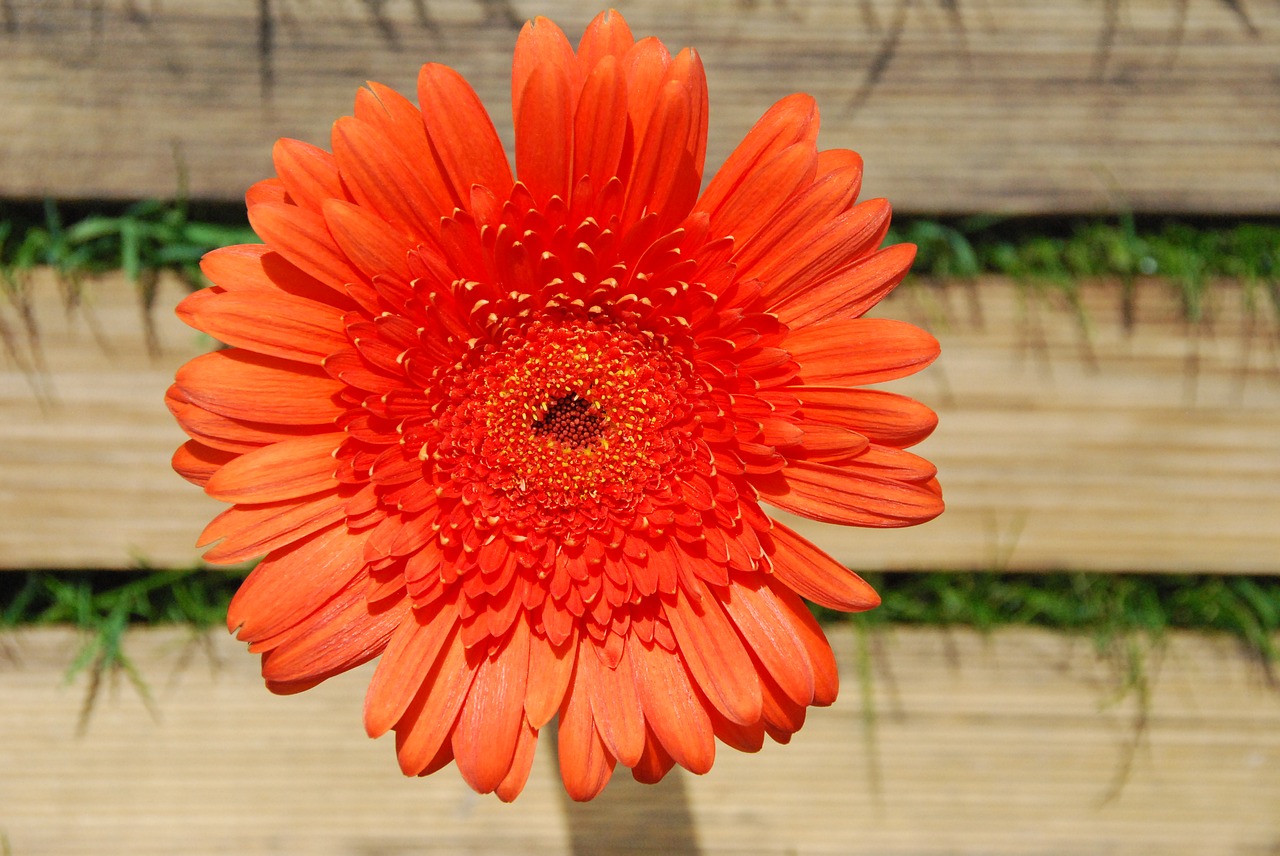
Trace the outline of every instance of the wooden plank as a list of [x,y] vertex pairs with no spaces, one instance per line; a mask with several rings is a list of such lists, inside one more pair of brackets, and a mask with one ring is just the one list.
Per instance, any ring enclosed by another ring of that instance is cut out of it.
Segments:
[[[802,529],[843,561],[864,571],[891,568],[1280,573],[1280,325],[1275,316],[1243,313],[1243,291],[1223,284],[1211,303],[1212,323],[1188,329],[1167,286],[1149,281],[1139,287],[1136,326],[1128,333],[1120,323],[1115,287],[1098,285],[1083,288],[1085,331],[1075,310],[1052,298],[992,279],[969,291],[907,287],[891,298],[883,313],[932,327],[943,344],[943,357],[927,371],[891,386],[933,405],[941,415],[940,429],[917,450],[937,463],[949,510],[935,522],[903,531],[863,530],[803,523]],[[141,561],[177,568],[197,562],[193,539],[222,507],[172,474],[167,460],[182,438],[161,399],[178,366],[208,344],[171,314],[183,287],[165,281],[154,314],[161,353],[151,357],[144,344],[136,299],[128,284],[113,278],[88,286],[82,308],[67,316],[52,278],[44,273],[32,283],[32,308],[41,331],[42,372],[23,371],[10,357],[0,367],[0,549],[0,568],[128,567]],[[10,304],[0,319],[17,330],[17,314]],[[102,344],[89,333],[87,317],[95,318]],[[25,364],[34,363],[31,348],[22,348]]]
[[210,346],[171,312],[184,290],[178,283],[165,281],[154,315],[161,351],[153,355],[144,341],[143,313],[133,288],[119,277],[89,285],[77,310],[64,311],[64,296],[51,275],[43,271],[32,284],[32,309],[40,335],[35,345],[23,337],[19,311],[10,301],[2,304],[4,322],[21,340],[15,353],[0,359],[0,436],[0,520],[0,568],[121,568],[150,562],[165,567],[194,566],[198,560],[193,540],[219,506],[176,476],[169,467],[169,456],[186,439],[164,407],[163,398],[178,366]]
[[[68,629],[25,630],[0,636],[0,730],[0,839],[21,856],[127,853],[133,856],[224,853],[571,854],[610,852],[685,854],[1008,854],[1053,853],[1186,856],[1273,852],[1280,835],[1280,695],[1231,641],[1177,633],[1151,659],[1147,728],[1133,752],[1136,694],[1115,700],[1120,677],[1086,640],[1032,630],[1004,629],[988,637],[966,630],[893,628],[877,641],[871,705],[879,719],[872,735],[864,731],[853,633],[841,626],[831,632],[846,687],[833,709],[814,710],[790,746],[769,745],[756,756],[722,750],[711,773],[701,778],[675,773],[663,788],[646,789],[618,776],[596,804],[568,805],[560,789],[550,738],[540,747],[528,789],[512,807],[470,792],[452,768],[422,780],[400,777],[390,740],[369,741],[359,722],[370,666],[294,697],[271,697],[257,676],[257,660],[221,632],[198,641],[182,628],[132,631],[124,646],[154,694],[155,719],[127,685],[104,690],[82,737],[75,734],[86,678],[67,686],[62,676],[80,640]],[[684,814],[695,831],[673,847],[669,836],[642,835],[623,844],[612,837],[639,816],[658,826]],[[1130,757],[1127,779],[1114,788]]]
[[914,450],[937,462],[948,510],[937,520],[911,530],[875,531],[813,525],[808,531],[833,553],[854,567],[897,568],[1280,573],[1280,389],[1280,326],[1275,315],[1243,313],[1244,293],[1225,287],[1209,311],[1217,317],[1202,326],[1188,325],[1166,285],[1149,281],[1138,287],[1137,323],[1130,332],[1121,324],[1118,288],[1085,285],[1079,312],[1051,294],[1036,295],[1007,282],[988,281],[967,298],[962,291],[902,290],[887,303],[886,314],[912,319],[936,332],[944,348],[941,359],[924,372],[891,385],[934,406],[941,416],[937,433]]
[[[1157,0],[986,0],[982,2],[922,3],[905,0],[722,0],[676,3],[665,0],[633,0],[624,10],[638,34],[657,34],[673,47],[695,44],[708,65],[713,107],[709,164],[718,164],[769,104],[794,90],[814,93],[824,110],[824,145],[856,148],[867,158],[867,193],[888,196],[902,212],[1180,211],[1193,213],[1274,214],[1280,206],[1280,4]],[[249,184],[269,174],[271,142],[292,135],[326,146],[332,120],[350,110],[355,88],[368,78],[382,81],[413,97],[418,66],[428,60],[454,65],[476,85],[509,142],[509,67],[516,26],[529,15],[546,14],[576,35],[601,6],[594,0],[365,0],[186,0],[177,4],[128,0],[9,0],[0,6],[0,197],[166,197],[176,190],[175,151],[185,167],[190,192],[199,197],[237,200]]]

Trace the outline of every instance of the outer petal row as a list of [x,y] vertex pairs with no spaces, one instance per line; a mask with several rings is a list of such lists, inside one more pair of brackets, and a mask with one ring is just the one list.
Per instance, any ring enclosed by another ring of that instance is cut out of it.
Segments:
[[560,28],[540,17],[525,26],[517,42],[512,81],[513,116],[515,121],[517,174],[541,207],[555,195],[566,201],[584,176],[597,194],[616,175],[628,189],[622,225],[630,225],[649,212],[659,214],[658,232],[668,231],[684,219],[697,197],[706,149],[708,106],[706,78],[699,57],[688,49],[673,59],[656,39],[634,43],[620,16],[605,13],[590,26],[576,56]]

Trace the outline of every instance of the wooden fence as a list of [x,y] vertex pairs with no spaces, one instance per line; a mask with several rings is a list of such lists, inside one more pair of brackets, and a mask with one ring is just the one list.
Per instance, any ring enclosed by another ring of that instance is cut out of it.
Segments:
[[[629,0],[617,3],[639,35],[656,34],[671,46],[695,45],[706,59],[712,95],[711,164],[716,165],[770,103],[793,90],[814,93],[824,112],[824,145],[859,149],[868,162],[867,193],[890,197],[901,212],[1031,212],[1122,211],[1276,214],[1280,203],[1280,3],[1268,0]],[[175,194],[179,172],[196,197],[230,200],[270,171],[270,144],[281,135],[326,145],[331,121],[350,110],[355,88],[370,78],[412,94],[418,66],[430,59],[456,66],[475,84],[508,139],[510,53],[519,23],[535,13],[551,16],[575,38],[602,0],[7,0],[0,4],[0,197],[149,197]]]
[[[364,739],[358,705],[368,668],[295,698],[269,696],[253,659],[228,637],[168,629],[131,632],[125,650],[152,690],[154,721],[134,690],[105,681],[83,734],[76,736],[87,677],[63,680],[82,640],[66,629],[16,630],[0,637],[0,854],[424,853],[905,854],[1259,854],[1280,852],[1280,699],[1258,666],[1227,641],[1185,634],[1116,661],[1061,633],[892,628],[863,651],[843,627],[833,638],[846,688],[834,709],[814,712],[794,743],[750,757],[724,751],[708,777],[671,776],[660,788],[633,788],[622,775],[590,806],[567,805],[555,780],[552,746],[543,746],[526,794],[511,808],[470,793],[451,770],[422,781],[399,778],[389,745]],[[718,163],[769,103],[794,90],[813,92],[823,108],[823,145],[855,147],[867,158],[867,194],[889,196],[900,213],[1057,213],[1126,211],[1242,215],[1280,213],[1280,0],[621,0],[634,30],[703,52],[712,91],[711,165]],[[973,569],[1280,573],[1280,320],[1242,283],[1218,283],[1204,323],[1188,324],[1167,283],[1139,282],[1134,325],[1123,325],[1114,283],[1083,283],[1077,305],[1034,285],[988,281],[901,289],[885,312],[930,327],[944,344],[941,361],[895,387],[936,407],[942,425],[918,451],[938,463],[949,510],[930,525],[892,533],[806,526],[803,531],[856,569]],[[192,196],[226,202],[270,171],[270,143],[282,135],[322,144],[366,77],[412,93],[418,65],[432,59],[456,66],[477,86],[509,142],[507,72],[518,22],[545,13],[574,35],[598,9],[592,0],[0,0],[0,199]],[[171,315],[183,287],[166,280],[150,313],[120,276],[94,281],[74,296],[43,270],[21,289],[0,291],[0,570],[195,566],[194,536],[221,506],[170,472],[167,459],[183,438],[161,402],[177,366],[211,345]]]

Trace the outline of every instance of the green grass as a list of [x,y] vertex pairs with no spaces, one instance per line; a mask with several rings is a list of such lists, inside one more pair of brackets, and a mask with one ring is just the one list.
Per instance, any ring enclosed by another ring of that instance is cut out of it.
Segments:
[[[1128,294],[1140,277],[1156,277],[1178,291],[1189,321],[1202,319],[1209,289],[1221,278],[1244,284],[1250,307],[1280,314],[1280,222],[1273,220],[1196,220],[1122,217],[1004,219],[980,217],[942,219],[897,218],[888,242],[910,241],[920,247],[912,277],[927,282],[963,280],[993,273],[1074,296],[1083,280],[1112,279]],[[118,269],[145,291],[161,271],[173,272],[194,287],[204,284],[197,267],[200,256],[214,247],[256,241],[240,205],[193,205],[181,200],[145,200],[129,204],[93,203],[66,204],[0,202],[0,283],[11,291],[23,275],[39,265],[53,268],[67,281],[78,284],[88,276]]]
[[116,636],[130,625],[187,624],[203,628],[221,624],[231,597],[244,576],[243,572],[205,570],[185,571],[139,571],[51,571],[7,572],[0,575],[0,627],[60,624],[71,625],[87,631]]
[[[1160,632],[1181,629],[1231,634],[1270,660],[1280,657],[1274,636],[1280,632],[1280,576],[1171,574],[1018,573],[994,572],[869,573],[865,576],[885,597],[881,607],[856,618],[870,626],[885,624],[967,626],[986,631],[1008,626],[1027,626],[1082,633]],[[214,570],[168,571],[34,571],[0,573],[0,627],[69,624],[85,629],[178,623],[207,627],[221,623],[228,603],[246,572]],[[825,621],[842,617],[839,613],[818,611]]]
[[69,206],[65,211],[50,200],[39,206],[0,203],[0,274],[7,283],[37,267],[51,267],[67,280],[78,283],[88,276],[118,270],[133,282],[143,286],[161,272],[173,272],[195,288],[203,283],[198,266],[201,255],[218,246],[258,241],[243,219],[206,220],[195,217],[186,201],[145,200],[122,206]]
[[1122,216],[1113,218],[1003,219],[976,217],[940,221],[906,217],[895,220],[888,242],[909,241],[919,246],[915,270],[918,275],[943,279],[970,278],[985,274],[1001,274],[1017,279],[1036,279],[1063,283],[1097,278],[1155,276],[1191,286],[1217,277],[1256,281],[1280,287],[1280,223],[1272,221],[1194,220]]
[[868,579],[884,594],[883,606],[863,616],[869,624],[965,625],[987,631],[1009,625],[1033,626],[1105,637],[1131,632],[1160,633],[1174,628],[1231,634],[1268,661],[1277,659],[1275,634],[1280,633],[1280,577],[1153,574],[1149,575],[1082,573],[1039,574],[983,573],[868,574]]
[[919,249],[913,273],[916,280],[943,282],[974,279],[983,275],[1002,275],[1022,284],[1061,293],[1071,305],[1078,306],[1081,283],[1102,280],[1117,282],[1120,290],[1124,326],[1133,326],[1135,291],[1138,280],[1152,277],[1175,290],[1187,320],[1196,324],[1205,318],[1211,290],[1224,279],[1242,286],[1247,310],[1251,313],[1268,312],[1280,318],[1280,223],[1273,221],[1199,221],[1124,217],[1106,218],[1002,220],[976,217],[945,221],[904,218],[896,222],[889,241],[915,243]]
[[154,715],[149,685],[127,654],[125,644],[128,628],[143,625],[176,624],[189,627],[198,635],[223,623],[230,599],[243,574],[201,570],[195,571],[80,572],[0,572],[0,630],[17,627],[60,625],[76,627],[83,640],[65,675],[68,684],[83,673],[89,676],[79,718],[79,731],[85,731],[104,680],[125,677]]
[[[1101,644],[1134,633],[1157,636],[1171,630],[1189,630],[1230,635],[1266,665],[1280,661],[1276,635],[1280,633],[1280,577],[1152,574],[1014,573],[994,572],[867,574],[867,578],[884,596],[880,608],[853,618],[870,630],[890,625],[966,626],[989,632],[1007,626],[1029,626],[1092,636]],[[220,625],[244,571],[145,571],[8,572],[0,575],[0,628],[56,624],[76,626],[96,640],[93,656],[118,652],[121,635],[131,625],[184,624],[204,629]],[[825,621],[845,620],[841,614],[817,610]]]
[[30,377],[36,377],[42,367],[40,332],[30,294],[30,277],[37,268],[50,268],[57,274],[68,310],[77,305],[95,275],[121,270],[137,291],[145,340],[151,353],[159,351],[152,311],[160,275],[167,272],[177,276],[193,289],[207,284],[199,271],[200,256],[217,246],[258,241],[245,222],[224,215],[220,221],[196,218],[184,199],[170,201],[146,200],[121,206],[72,205],[61,208],[50,200],[38,205],[0,202],[0,295],[16,310],[17,328],[0,315],[0,347]]

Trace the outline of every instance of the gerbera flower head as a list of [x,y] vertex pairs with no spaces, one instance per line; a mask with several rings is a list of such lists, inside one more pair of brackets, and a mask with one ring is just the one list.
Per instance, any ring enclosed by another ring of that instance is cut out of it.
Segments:
[[934,413],[910,399],[866,386],[917,372],[939,353],[934,338],[907,323],[862,317],[906,274],[915,250],[906,244],[880,249],[890,218],[886,200],[857,201],[863,164],[851,150],[817,150],[818,112],[811,97],[794,94],[768,111],[702,192],[708,92],[699,56],[634,37],[618,13],[594,19],[575,50],[554,23],[538,18],[520,32],[514,62],[515,173],[480,99],[456,72],[435,64],[421,69],[417,104],[376,83],[358,93],[353,114],[334,123],[331,152],[289,139],[275,145],[276,175],[247,192],[250,222],[265,243],[212,251],[202,265],[213,286],[188,297],[178,309],[185,321],[231,346],[194,359],[180,370],[167,402],[190,439],[173,458],[176,471],[230,506],[201,535],[209,562],[236,563],[265,555],[232,601],[227,624],[261,656],[268,688],[292,694],[380,655],[363,711],[371,737],[394,731],[402,771],[422,776],[453,762],[474,789],[512,800],[526,783],[540,729],[557,715],[562,781],[577,800],[597,795],[619,763],[645,783],[660,780],[676,763],[698,774],[711,768],[717,740],[746,752],[791,737],[810,706],[831,704],[838,688],[832,651],[801,597],[837,610],[867,610],[879,602],[870,586],[764,511],[763,504],[821,521],[880,528],[919,524],[943,510],[934,466],[904,450],[933,430]]

